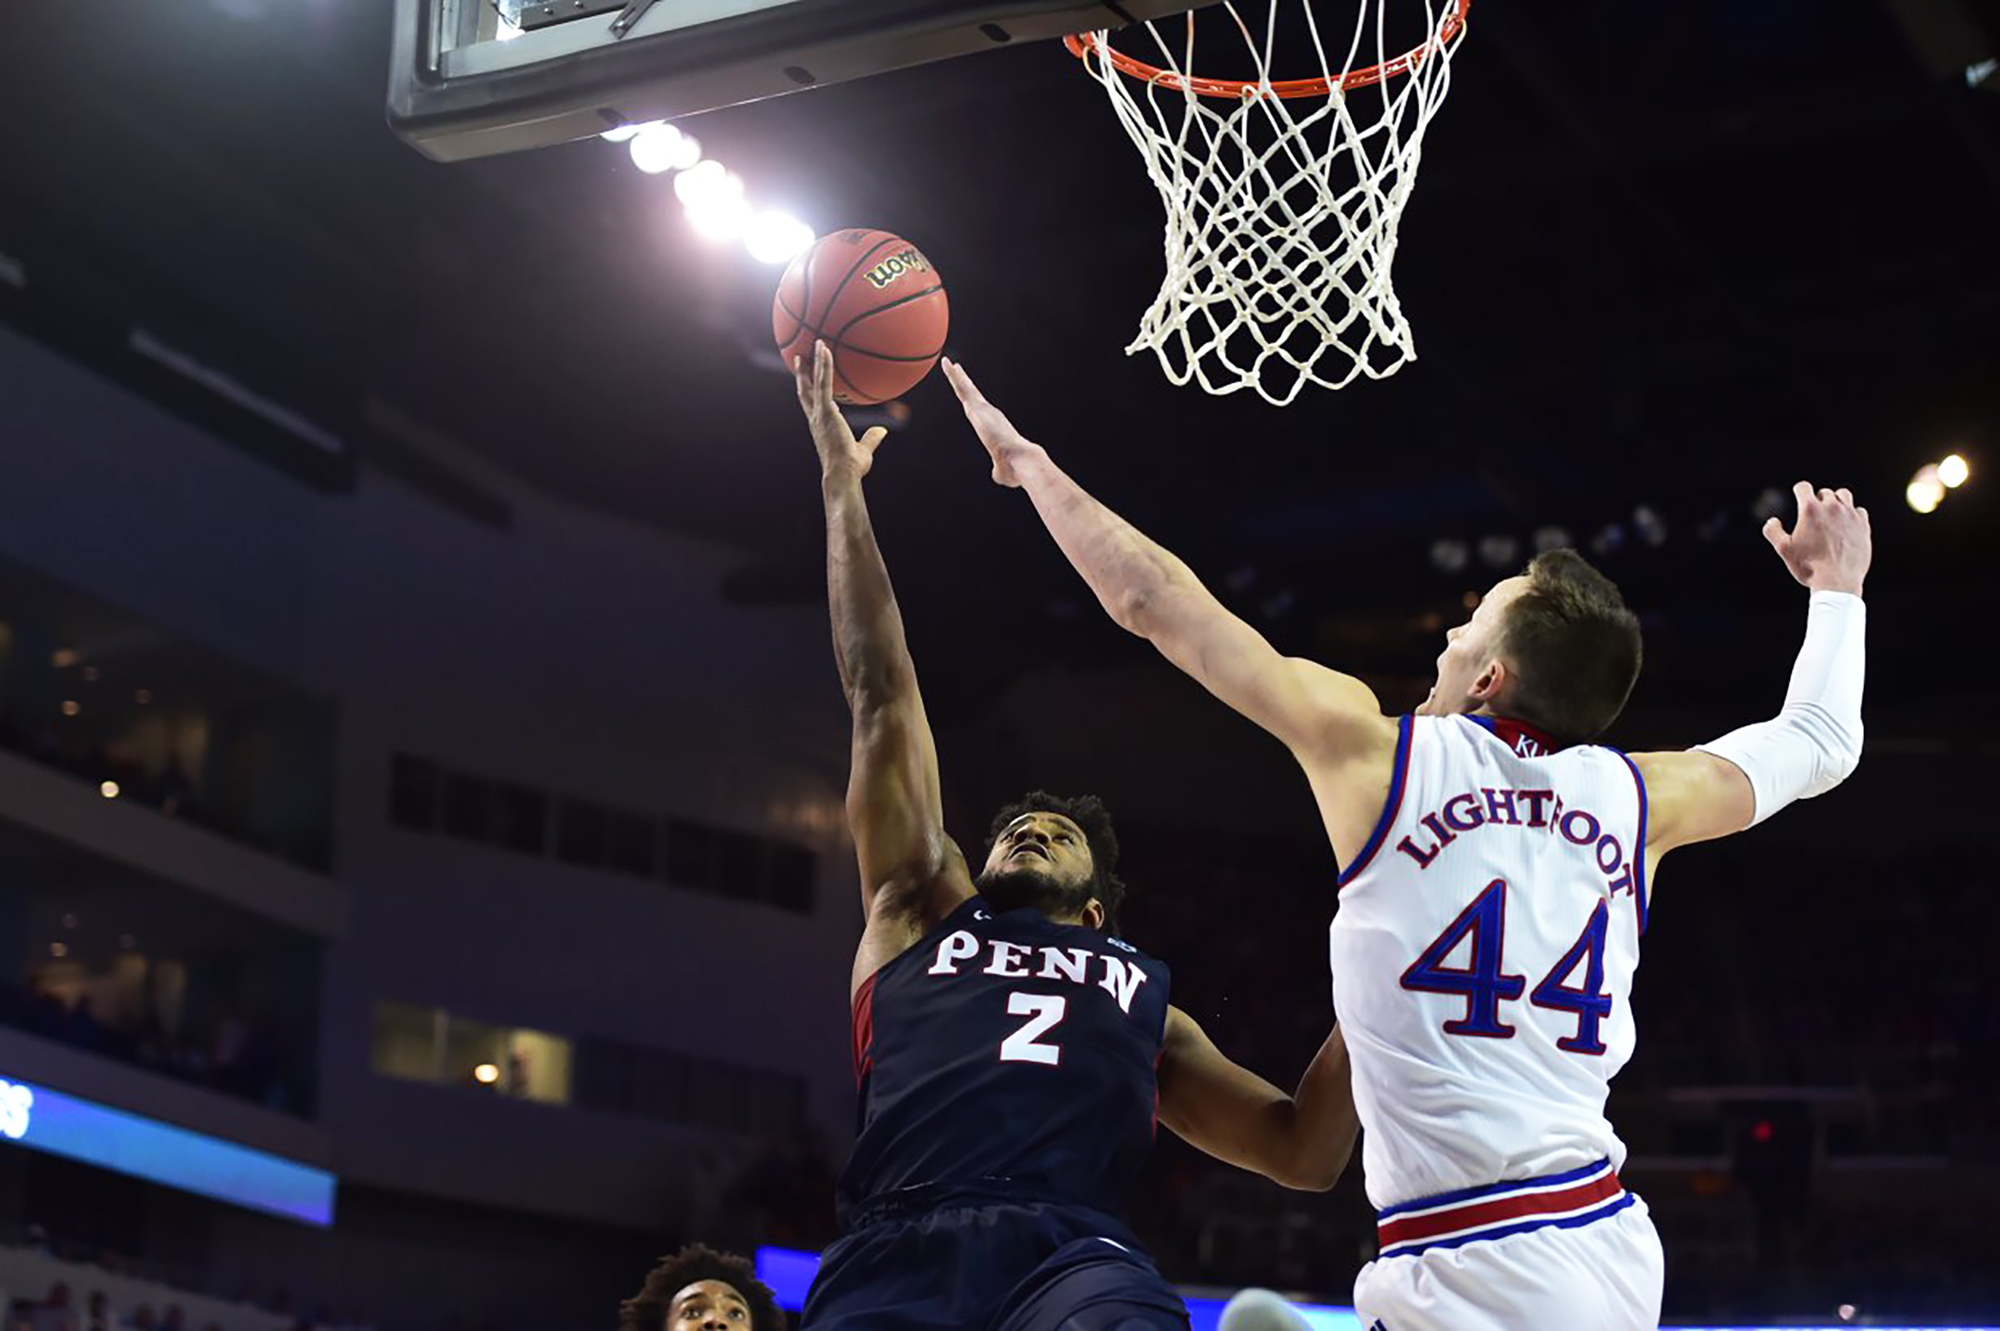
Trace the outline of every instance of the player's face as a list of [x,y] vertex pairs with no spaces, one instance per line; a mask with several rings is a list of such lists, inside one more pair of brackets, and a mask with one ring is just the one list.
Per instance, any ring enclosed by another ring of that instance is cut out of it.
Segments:
[[1477,688],[1498,655],[1507,608],[1528,586],[1528,578],[1518,575],[1496,584],[1482,599],[1466,622],[1447,631],[1445,649],[1437,659],[1437,677],[1432,691],[1416,712],[1425,715],[1452,715],[1477,711],[1485,700],[1477,696]]
[[1086,836],[1072,820],[1057,814],[1033,811],[1015,820],[997,837],[977,883],[981,893],[1003,910],[1032,905],[1058,921],[1079,918],[1092,896],[1094,865]]
[[747,1301],[729,1284],[716,1280],[704,1280],[690,1284],[678,1292],[671,1302],[665,1331],[742,1331],[750,1326],[752,1319]]

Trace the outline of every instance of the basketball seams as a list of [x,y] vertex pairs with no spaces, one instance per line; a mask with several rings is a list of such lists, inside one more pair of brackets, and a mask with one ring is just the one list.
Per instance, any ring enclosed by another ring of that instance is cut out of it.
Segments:
[[830,345],[836,381],[850,394],[849,405],[875,405],[897,395],[865,393],[840,364],[841,355],[860,356],[890,364],[919,364],[936,361],[943,348],[926,355],[908,356],[879,353],[846,341],[851,332],[875,315],[943,293],[943,284],[935,279],[929,287],[851,316],[833,334],[811,318],[816,303],[832,314],[857,275],[865,271],[886,247],[908,243],[892,233],[871,229],[861,234],[875,238],[862,249],[822,301],[812,300],[814,286],[825,290],[823,280],[817,280],[817,264],[824,252],[812,252],[800,273],[801,309],[794,309],[786,298],[786,284],[781,280],[775,302],[781,314],[792,319],[795,326],[781,347],[794,347],[807,334]]
[[[890,234],[878,231],[873,233],[881,238],[858,256],[825,301],[825,310],[830,313],[837,305],[847,286],[871,259],[884,248],[897,242],[899,238]],[[813,309],[809,303],[805,308],[809,315]]]
[[[834,342],[845,342],[851,329],[865,320],[870,320],[879,314],[884,314],[930,296],[935,296],[945,288],[943,282],[933,282],[923,290],[897,298],[884,306],[875,306],[869,310],[864,310],[849,320],[834,332]],[[883,360],[923,360],[914,356],[884,356]]]

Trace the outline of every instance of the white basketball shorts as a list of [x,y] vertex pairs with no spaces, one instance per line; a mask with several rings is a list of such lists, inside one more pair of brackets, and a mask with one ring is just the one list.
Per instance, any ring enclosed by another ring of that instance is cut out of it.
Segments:
[[1606,1161],[1591,1168],[1410,1202],[1384,1211],[1380,1219],[1381,1256],[1360,1270],[1353,1295],[1361,1324],[1370,1331],[1519,1331],[1523,1328],[1574,1328],[1578,1331],[1651,1331],[1659,1325],[1664,1269],[1663,1251],[1644,1201],[1623,1189]]

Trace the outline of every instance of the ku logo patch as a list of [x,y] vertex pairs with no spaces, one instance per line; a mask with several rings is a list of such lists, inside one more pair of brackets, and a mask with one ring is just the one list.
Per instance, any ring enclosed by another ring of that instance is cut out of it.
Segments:
[[1530,758],[1544,756],[1545,751],[1540,742],[1528,734],[1521,733],[1516,735],[1514,742],[1514,748],[1519,756]]
[[993,917],[983,908],[976,908],[974,912],[973,918],[978,921],[990,921]]

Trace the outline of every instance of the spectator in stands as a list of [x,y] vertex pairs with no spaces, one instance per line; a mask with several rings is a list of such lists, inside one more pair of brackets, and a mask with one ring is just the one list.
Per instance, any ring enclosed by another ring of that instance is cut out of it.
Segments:
[[84,1322],[85,1331],[116,1331],[113,1315],[109,1309],[107,1296],[99,1289],[91,1293],[87,1301]]
[[34,1331],[79,1331],[78,1319],[71,1302],[71,1290],[66,1282],[57,1281],[51,1287],[33,1317]]
[[141,1304],[135,1309],[126,1325],[130,1331],[157,1331],[157,1321],[153,1310],[149,1304]]
[[699,1331],[713,1320],[724,1325],[741,1325],[739,1318],[747,1319],[750,1331],[786,1331],[787,1323],[772,1290],[756,1278],[754,1266],[747,1259],[695,1244],[661,1260],[649,1274],[637,1295],[621,1304],[618,1331]]

